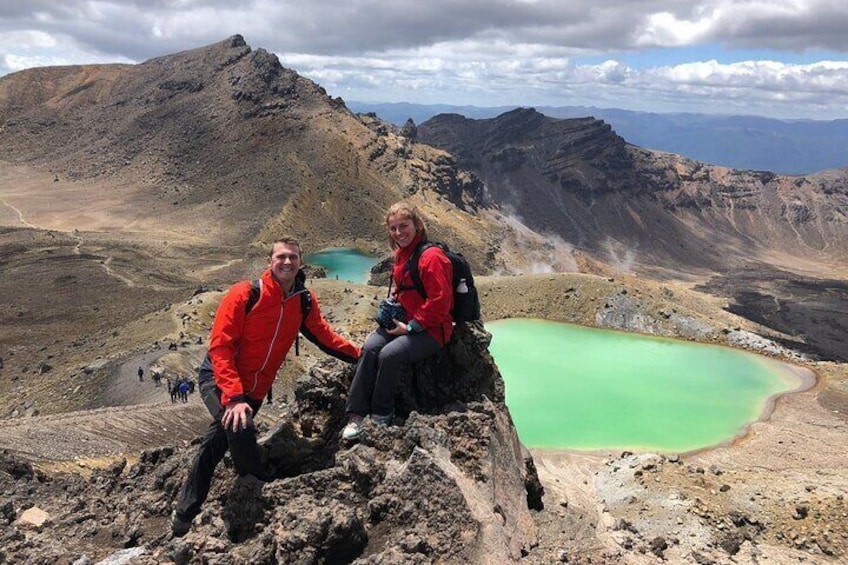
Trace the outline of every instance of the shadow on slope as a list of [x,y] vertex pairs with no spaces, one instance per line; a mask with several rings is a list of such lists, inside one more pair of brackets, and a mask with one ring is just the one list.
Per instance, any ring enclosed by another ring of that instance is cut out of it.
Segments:
[[771,337],[790,349],[814,355],[822,360],[842,362],[848,361],[848,344],[844,341],[848,331],[848,281],[809,278],[775,268],[769,265],[757,264],[744,267],[713,278],[695,289],[735,300],[726,310],[791,337],[784,339]]

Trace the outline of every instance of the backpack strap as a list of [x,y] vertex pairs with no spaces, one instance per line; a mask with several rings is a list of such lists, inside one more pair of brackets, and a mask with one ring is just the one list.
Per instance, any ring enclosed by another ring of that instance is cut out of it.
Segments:
[[[307,290],[300,293],[302,315],[301,326],[301,331],[305,326],[305,322],[312,308],[312,294]],[[300,332],[297,333],[295,341],[295,352],[296,356],[299,356],[299,342]]]
[[249,291],[248,299],[245,306],[245,315],[249,314],[258,301],[261,295],[262,283],[261,279],[254,279],[251,284],[251,287]]
[[301,326],[304,325],[307,318],[311,311],[312,307],[312,294],[307,290],[301,294],[301,301],[302,317]]
[[399,287],[398,290],[409,290],[413,289],[419,292],[423,299],[427,300],[427,295],[420,276],[419,267],[420,255],[427,249],[438,244],[425,241],[419,243],[412,255],[406,262],[404,269],[409,272],[412,282],[412,287]]

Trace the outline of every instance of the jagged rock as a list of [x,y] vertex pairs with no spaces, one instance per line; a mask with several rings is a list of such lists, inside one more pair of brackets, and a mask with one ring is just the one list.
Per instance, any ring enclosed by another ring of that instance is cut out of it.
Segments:
[[8,475],[14,479],[32,480],[35,474],[31,464],[17,459],[10,455],[6,450],[0,451],[0,473]]
[[503,382],[487,349],[491,337],[480,322],[458,325],[443,359],[425,361],[398,380],[397,426],[377,426],[366,419],[360,443],[349,449],[339,449],[339,435],[344,423],[344,402],[354,368],[333,369],[336,363],[329,360],[314,367],[309,376],[298,382],[291,419],[286,419],[260,441],[267,449],[269,469],[278,476],[291,478],[264,486],[261,502],[252,506],[271,516],[254,517],[250,525],[237,528],[240,532],[255,531],[261,522],[291,524],[272,534],[278,546],[308,557],[307,562],[369,554],[368,563],[388,563],[400,556],[403,562],[429,562],[426,556],[437,555],[448,561],[468,559],[482,551],[514,562],[536,545],[538,533],[529,509],[541,509],[543,491],[530,454],[522,448],[504,402]]
[[143,547],[134,547],[119,551],[98,562],[97,565],[128,565],[134,562],[138,558],[147,553],[147,550]]
[[699,565],[715,565],[716,562],[707,556],[695,551],[690,554],[693,561]]
[[304,272],[308,278],[327,278],[327,273],[325,268],[317,265],[306,265],[304,268]]
[[744,540],[744,536],[738,532],[731,532],[719,540],[719,546],[726,552],[731,555],[736,555],[739,551]]
[[200,294],[204,294],[208,292],[210,292],[211,288],[205,285],[200,285],[193,291],[192,296],[192,297],[196,296]]
[[95,361],[86,365],[82,369],[85,374],[91,374],[101,369],[108,364],[108,360],[104,359],[99,359]]
[[418,130],[416,125],[412,118],[408,118],[402,127],[400,131],[400,135],[406,138],[412,142],[416,142],[418,135]]
[[411,370],[400,376],[396,398],[396,413],[402,417],[414,411],[426,413],[440,413],[452,404],[485,400],[502,403],[504,399],[503,381],[487,348],[491,340],[491,335],[483,329],[482,321],[457,324],[449,343],[443,353],[426,359],[414,365]]
[[663,536],[658,536],[651,540],[650,545],[650,549],[653,554],[660,558],[663,558],[665,550],[668,549],[668,544]]
[[384,287],[388,285],[389,278],[394,262],[394,258],[390,256],[383,259],[370,268],[369,284],[371,285]]
[[7,501],[0,506],[0,518],[2,518],[3,522],[7,524],[13,522],[16,517],[16,513],[13,505],[11,501]]

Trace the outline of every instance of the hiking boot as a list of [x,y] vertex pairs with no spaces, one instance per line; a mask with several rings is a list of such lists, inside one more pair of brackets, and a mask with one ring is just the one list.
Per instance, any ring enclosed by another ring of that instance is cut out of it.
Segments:
[[[266,445],[259,443],[257,445],[259,452],[259,467],[262,471],[261,475],[262,474],[267,474],[267,470],[269,469],[270,459],[270,448]],[[265,482],[270,482],[269,480],[265,480]]]
[[186,521],[180,518],[175,509],[171,515],[171,532],[174,537],[182,537],[187,534],[190,530],[192,521]]
[[363,416],[352,414],[349,417],[348,422],[342,432],[342,438],[349,441],[358,438],[361,432],[361,428],[363,420]]
[[393,414],[386,415],[382,415],[372,414],[370,417],[373,422],[378,425],[387,426],[392,424],[393,418]]

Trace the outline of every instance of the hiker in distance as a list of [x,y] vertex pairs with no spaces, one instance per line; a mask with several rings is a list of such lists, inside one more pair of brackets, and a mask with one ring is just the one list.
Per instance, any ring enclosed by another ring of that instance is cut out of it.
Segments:
[[172,532],[176,537],[186,534],[208,494],[215,469],[229,448],[237,472],[240,477],[251,475],[260,480],[271,480],[263,468],[253,420],[261,406],[291,346],[295,344],[299,332],[325,352],[341,360],[352,363],[358,359],[360,351],[357,346],[334,331],[322,316],[314,292],[304,287],[305,276],[301,268],[302,250],[298,241],[288,236],[273,242],[268,267],[258,280],[237,282],[223,298],[217,310],[210,336],[208,353],[200,368],[198,378],[201,396],[213,419],[204,437],[180,493],[171,521]]
[[426,298],[414,287],[411,272],[405,267],[420,243],[427,241],[427,231],[422,217],[417,208],[404,200],[391,206],[385,215],[390,245],[395,254],[389,287],[392,298],[402,306],[402,311],[389,320],[377,320],[381,324],[365,341],[350,389],[346,406],[348,421],[341,436],[347,441],[359,437],[364,417],[369,415],[377,424],[389,425],[394,415],[395,384],[400,373],[411,364],[437,353],[450,340],[453,328],[453,321],[450,313],[453,307],[452,263],[439,246],[428,247],[420,254],[418,270]]

